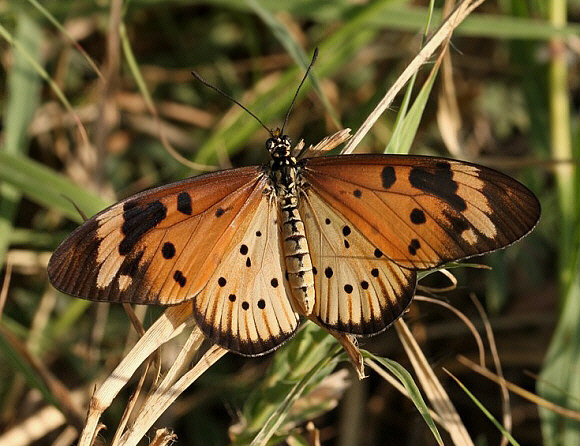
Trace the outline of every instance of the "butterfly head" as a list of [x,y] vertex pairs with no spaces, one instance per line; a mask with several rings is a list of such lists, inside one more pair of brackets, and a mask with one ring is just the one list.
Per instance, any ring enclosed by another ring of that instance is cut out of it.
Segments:
[[272,137],[266,141],[266,146],[271,156],[275,160],[279,160],[283,158],[287,158],[291,157],[291,140],[288,135],[283,135],[279,129],[275,129],[277,130],[272,132]]

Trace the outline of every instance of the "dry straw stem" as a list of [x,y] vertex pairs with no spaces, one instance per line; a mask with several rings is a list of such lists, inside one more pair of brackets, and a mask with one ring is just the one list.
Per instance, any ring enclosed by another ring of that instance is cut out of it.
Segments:
[[0,318],[1,318],[6,300],[8,294],[8,290],[11,278],[12,268],[12,263],[7,260],[5,267],[5,273],[3,282],[2,287],[0,291]]
[[439,287],[435,288],[417,284],[417,290],[433,293],[440,293],[452,291],[457,288],[457,280],[453,274],[446,269],[442,268],[437,271],[442,274],[448,278],[451,283],[448,287]]
[[[49,433],[68,423],[61,410],[53,406],[46,406],[5,432],[0,437],[0,446],[27,446],[34,442],[43,438]],[[79,434],[74,427],[74,439]]]
[[117,394],[124,387],[141,364],[164,343],[181,333],[185,327],[187,321],[191,316],[191,307],[188,303],[170,308],[164,312],[142,337],[95,393],[91,400],[86,423],[81,435],[79,446],[90,446],[97,433],[100,416],[110,405]]
[[[470,293],[470,297],[484,323],[485,330],[493,360],[498,376],[503,379],[503,373],[495,339],[490,323],[484,308],[475,295],[475,293]],[[506,387],[500,383],[502,400],[503,426],[508,433],[511,434],[513,426],[513,422],[510,405],[509,393]],[[502,435],[500,446],[506,446],[509,440],[507,435]],[[485,367],[484,361],[480,361],[480,366]]]
[[167,445],[172,444],[176,441],[177,437],[174,433],[171,432],[166,428],[156,430],[154,439],[150,444],[150,446],[163,446]]
[[439,305],[453,312],[457,316],[461,319],[461,320],[467,327],[472,334],[476,342],[479,354],[480,363],[485,366],[485,350],[483,342],[475,326],[467,316],[463,313],[451,305],[444,301],[437,299],[432,298],[425,296],[417,295],[413,298],[418,301],[422,301],[431,303]]
[[136,446],[163,412],[173,403],[178,396],[225,354],[228,351],[216,345],[211,346],[203,356],[194,366],[175,381],[179,373],[188,365],[204,339],[202,332],[196,326],[177,359],[161,383],[147,399],[133,424],[121,437],[119,444],[125,446]]
[[474,445],[453,404],[435,374],[408,327],[402,319],[398,319],[394,324],[398,334],[424,391],[431,403],[434,409],[438,414],[442,424],[449,434],[454,444],[458,446],[470,446]]
[[352,153],[377,120],[392,103],[397,94],[420,67],[430,58],[440,45],[450,37],[454,29],[477,7],[486,0],[463,0],[443,22],[437,30],[429,39],[413,60],[409,64],[387,92],[383,98],[346,145],[341,153],[348,154]]
[[458,361],[475,372],[478,373],[499,385],[504,386],[510,391],[535,404],[565,417],[575,420],[580,421],[580,412],[565,408],[545,399],[506,380],[484,367],[482,367],[476,363],[461,355],[457,356]]

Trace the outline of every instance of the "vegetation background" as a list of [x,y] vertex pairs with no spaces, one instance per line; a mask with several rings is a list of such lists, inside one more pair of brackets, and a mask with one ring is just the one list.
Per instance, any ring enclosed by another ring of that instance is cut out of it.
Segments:
[[[45,270],[50,253],[81,220],[70,199],[89,216],[118,199],[144,189],[200,173],[202,166],[236,167],[266,162],[266,131],[230,101],[192,79],[191,69],[247,106],[271,127],[279,126],[314,47],[321,49],[314,71],[316,84],[307,83],[289,119],[287,134],[313,144],[342,126],[356,130],[422,45],[424,28],[441,22],[438,2],[431,23],[427,2],[342,0],[338,1],[274,0],[194,0],[70,1],[0,0],[0,106],[0,258],[3,280],[0,308],[0,445],[73,445],[94,387],[105,379],[137,339],[121,306],[96,305],[57,293],[48,283]],[[521,180],[539,196],[543,209],[542,221],[531,235],[509,249],[477,260],[492,265],[493,270],[453,269],[459,286],[439,296],[467,315],[483,334],[483,322],[468,294],[473,293],[486,306],[506,380],[572,411],[565,417],[545,408],[546,402],[512,394],[510,404],[513,444],[578,446],[580,437],[580,329],[580,179],[577,166],[580,155],[580,1],[486,1],[455,31],[449,50],[451,63],[443,68],[429,93],[410,110],[406,99],[414,98],[428,81],[434,58],[421,69],[408,98],[401,95],[358,147],[359,152],[383,152],[385,148],[465,159],[495,167]],[[292,362],[306,335],[302,334],[275,354],[251,359],[227,355],[188,388],[154,425],[171,427],[182,445],[249,444],[272,409],[277,410],[295,382],[280,376],[287,367],[303,377],[319,359],[316,355],[296,366]],[[438,444],[416,407],[374,371],[367,369],[368,378],[358,383],[348,363],[341,363],[351,376],[332,375],[335,363],[324,373],[336,379],[301,401],[272,437],[272,443],[315,444],[315,433],[324,445]],[[458,354],[476,360],[477,344],[465,324],[447,309],[424,302],[414,304],[405,319],[456,408],[475,445],[499,444],[502,434],[482,410],[442,369],[451,370],[496,420],[503,417],[500,388],[458,360]],[[364,349],[412,369],[394,329],[362,342]],[[108,444],[137,381],[135,377],[101,418],[110,429],[100,433],[96,444]],[[163,348],[164,366],[185,341],[179,337]],[[147,327],[162,310],[137,309]],[[170,156],[167,145],[198,166],[193,169]],[[436,287],[449,283],[437,273],[421,282]],[[401,110],[413,118],[404,129]],[[309,327],[307,336],[325,337]],[[444,429],[440,431],[446,444],[451,444]]]

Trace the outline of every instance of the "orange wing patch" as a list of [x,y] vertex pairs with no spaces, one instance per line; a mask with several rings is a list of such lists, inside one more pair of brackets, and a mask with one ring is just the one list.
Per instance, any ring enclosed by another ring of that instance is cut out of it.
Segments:
[[266,180],[260,168],[249,167],[204,175],[141,193],[108,208],[84,223],[55,251],[48,265],[49,278],[55,287],[65,293],[92,300],[116,302],[176,304],[191,298],[201,290],[218,264],[229,242],[245,219],[254,212],[261,199]]
[[353,155],[303,160],[302,178],[305,188],[311,187],[332,207],[342,214],[393,261],[406,268],[429,269],[451,260],[456,260],[495,250],[514,242],[529,232],[538,220],[540,212],[539,203],[533,193],[515,180],[494,170],[462,162],[430,157],[386,155]]

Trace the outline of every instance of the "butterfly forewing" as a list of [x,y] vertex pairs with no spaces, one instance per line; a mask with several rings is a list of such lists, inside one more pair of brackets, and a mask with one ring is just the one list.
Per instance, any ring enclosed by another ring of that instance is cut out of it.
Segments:
[[354,155],[307,159],[302,161],[303,188],[315,191],[328,206],[336,210],[355,226],[373,245],[378,247],[388,258],[405,268],[420,269],[432,268],[443,263],[499,249],[517,240],[530,231],[538,220],[540,211],[539,203],[533,193],[513,179],[489,168],[440,158],[390,155]]
[[194,300],[194,316],[199,326],[209,338],[223,347],[238,353],[251,356],[263,354],[274,349],[294,333],[298,325],[298,316],[292,307],[288,285],[282,266],[284,262],[281,247],[280,235],[277,220],[277,203],[273,193],[263,193],[259,205],[255,210],[250,222],[238,231],[238,235],[230,242],[219,265],[215,270],[206,287]]
[[49,278],[55,287],[65,293],[93,300],[116,302],[176,304],[191,298],[203,288],[216,267],[240,225],[252,217],[261,200],[266,181],[260,168],[249,167],[205,175],[147,191],[116,204],[96,215],[82,225],[55,251],[48,265]]
[[303,190],[300,212],[303,217],[315,274],[316,301],[314,308],[314,316],[323,324],[336,330],[358,335],[370,335],[382,331],[403,314],[414,293],[416,278],[416,272],[401,267],[384,256],[381,250],[374,245],[345,217],[331,207],[311,188]]

